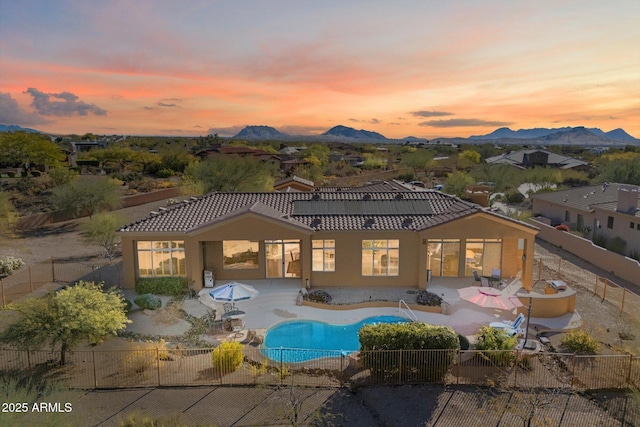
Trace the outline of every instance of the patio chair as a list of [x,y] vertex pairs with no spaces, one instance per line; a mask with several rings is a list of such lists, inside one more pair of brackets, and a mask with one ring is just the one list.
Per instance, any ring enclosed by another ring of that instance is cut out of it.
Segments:
[[491,322],[489,325],[490,327],[500,329],[507,329],[518,330],[521,326],[525,319],[524,314],[520,313],[514,321]]
[[497,268],[493,268],[492,271],[492,278],[493,278],[499,281],[501,278],[501,270]]
[[233,310],[233,304],[229,303],[223,303],[223,309],[225,313],[229,312]]
[[486,277],[480,277],[481,286],[484,287],[491,287],[489,281],[490,280]]
[[476,282],[480,282],[481,280],[479,275],[477,271],[478,270],[473,270],[474,281]]

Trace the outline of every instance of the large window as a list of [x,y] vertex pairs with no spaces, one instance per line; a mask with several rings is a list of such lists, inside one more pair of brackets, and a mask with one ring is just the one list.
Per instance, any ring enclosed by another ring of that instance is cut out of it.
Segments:
[[399,273],[399,240],[362,240],[362,276],[397,276]]
[[138,268],[138,277],[186,276],[185,257],[185,250],[183,241],[137,241]]
[[501,263],[502,243],[501,239],[480,239],[476,240],[470,239],[466,241],[465,268],[465,276],[471,276],[476,269],[480,275],[491,276],[494,269],[500,269]]
[[459,265],[460,240],[454,239],[439,239],[437,240],[428,240],[427,251],[427,269],[431,270],[433,276],[458,277]]
[[335,271],[335,240],[312,240],[312,267],[313,271],[326,271],[330,272]]
[[255,241],[239,240],[228,240],[223,242],[223,269],[259,269],[259,242]]

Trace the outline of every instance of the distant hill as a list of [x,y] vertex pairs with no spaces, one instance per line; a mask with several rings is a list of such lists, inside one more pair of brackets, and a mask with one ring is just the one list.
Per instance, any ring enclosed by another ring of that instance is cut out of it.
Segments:
[[276,139],[274,140],[283,139],[289,139],[289,135],[280,132],[274,128],[269,126],[247,126],[232,138],[249,139]]
[[611,139],[632,143],[637,143],[639,140],[628,134],[627,132],[620,128],[618,128],[611,131],[605,133],[606,136],[610,139]]
[[362,140],[376,140],[383,141],[388,139],[380,133],[374,132],[361,129],[362,130],[357,130],[353,128],[339,125],[330,129],[321,135],[337,138],[346,138]]
[[20,126],[16,125],[8,125],[0,124],[0,132],[15,132],[22,131],[32,133],[42,133],[39,131],[34,129],[28,128],[24,128]]
[[639,144],[640,140],[633,137],[627,133],[622,129],[616,129],[609,132],[604,132],[597,128],[574,127],[522,129],[515,131],[505,127],[496,130],[486,135],[481,135],[471,136],[469,140],[491,140],[495,141],[499,140],[506,143],[512,142],[519,143],[525,143],[538,144],[557,144],[608,145],[624,143]]

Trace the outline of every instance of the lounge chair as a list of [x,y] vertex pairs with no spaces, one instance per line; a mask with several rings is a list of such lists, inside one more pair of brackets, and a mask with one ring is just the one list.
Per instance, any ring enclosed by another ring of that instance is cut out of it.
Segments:
[[514,321],[492,322],[488,325],[493,328],[505,330],[508,335],[515,335],[524,334],[526,330],[520,329],[525,319],[525,317],[521,312]]

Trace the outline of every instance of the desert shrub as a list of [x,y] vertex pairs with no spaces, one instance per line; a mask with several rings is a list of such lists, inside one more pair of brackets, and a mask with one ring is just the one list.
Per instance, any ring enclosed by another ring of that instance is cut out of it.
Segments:
[[325,291],[321,290],[315,290],[310,292],[303,296],[304,299],[312,302],[329,304],[332,300],[331,295]]
[[625,250],[627,243],[625,240],[618,236],[615,236],[607,243],[606,248],[611,251],[615,252],[622,255],[625,255]]
[[481,353],[482,357],[490,361],[497,366],[509,366],[514,359],[514,350],[517,344],[517,338],[509,336],[505,330],[486,326],[481,329],[477,335],[477,342],[475,348],[482,351]]
[[140,295],[134,299],[134,303],[143,309],[147,309],[154,310],[161,307],[161,302],[160,298],[152,294],[148,293],[146,294]]
[[436,326],[418,322],[389,324],[384,323],[364,325],[359,332],[359,339],[361,344],[360,357],[364,366],[371,370],[372,375],[379,381],[384,381],[400,377],[405,381],[416,381],[441,382],[452,364],[459,347],[459,340],[457,335],[449,326]]
[[152,349],[137,349],[126,352],[123,358],[119,359],[119,366],[118,370],[120,374],[127,378],[129,382],[134,382],[146,379],[147,372],[159,363],[156,356],[156,351]]
[[145,294],[152,293],[150,294],[175,296],[180,295],[186,288],[187,283],[185,277],[160,277],[156,278],[140,278],[136,280],[135,289],[138,294]]
[[515,191],[517,192],[510,192],[506,197],[508,203],[517,204],[517,203],[521,203],[524,201],[525,197],[522,193]]
[[24,262],[20,258],[16,258],[11,256],[7,256],[6,258],[0,260],[0,277],[4,276],[8,276],[12,274],[17,270],[23,266],[24,266]]
[[424,290],[418,292],[416,299],[416,303],[420,305],[433,306],[440,306],[443,300],[442,297],[434,293]]
[[169,168],[166,168],[159,170],[156,174],[157,177],[162,178],[167,178],[171,177],[175,175],[175,171]]
[[243,345],[236,341],[226,341],[217,346],[212,352],[212,361],[214,369],[221,374],[233,372],[239,367],[240,367],[243,361]]
[[415,177],[413,173],[409,172],[408,172],[397,175],[397,179],[399,180],[407,182],[413,181]]
[[592,241],[596,245],[605,248],[607,247],[608,238],[606,236],[599,234],[595,234]]
[[599,348],[599,344],[595,338],[591,336],[588,332],[580,330],[581,331],[571,331],[561,338],[561,345],[570,352],[581,354],[595,354]]
[[554,227],[556,228],[554,229],[566,232],[569,232],[570,230],[570,228],[565,224],[560,224]]

